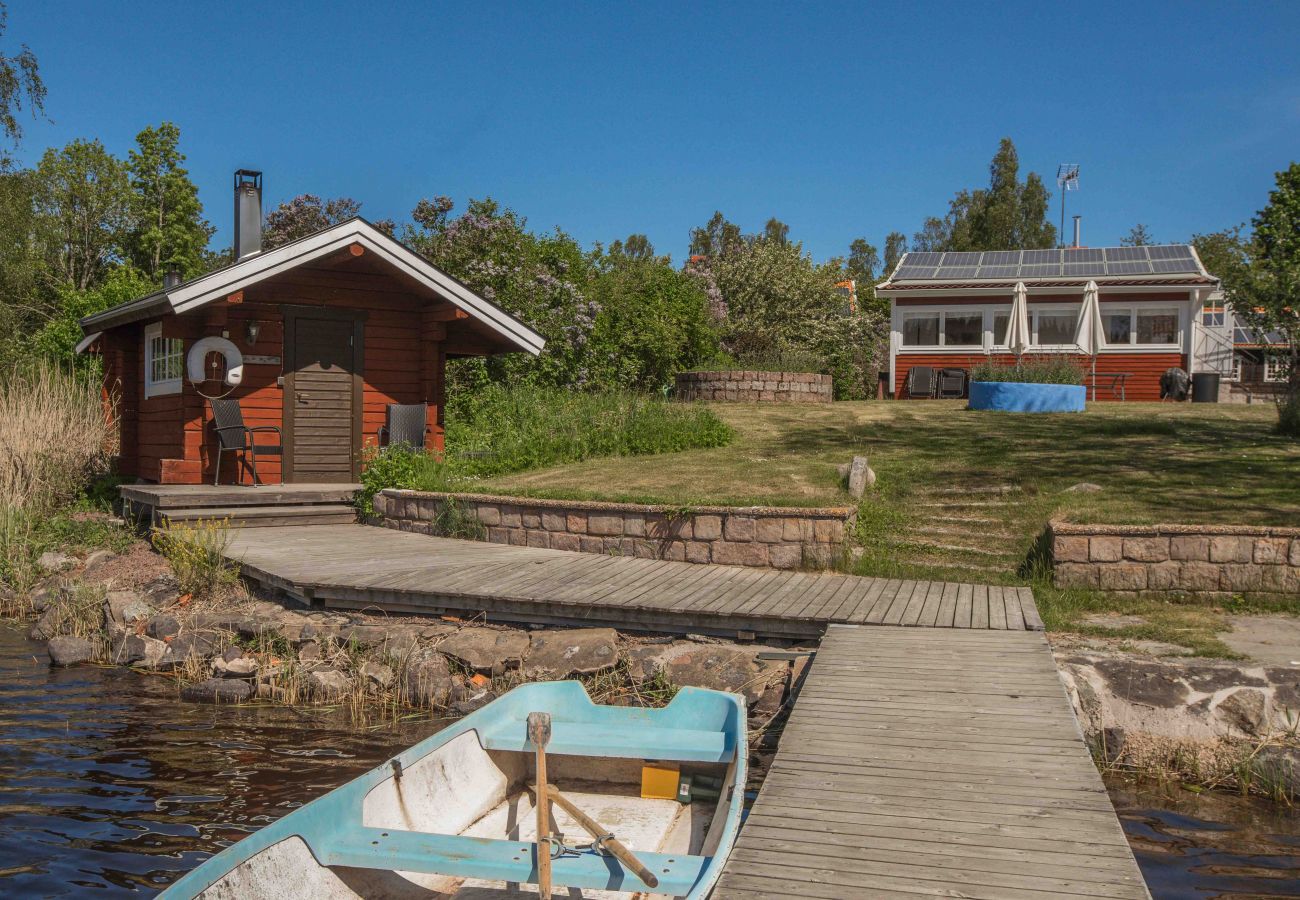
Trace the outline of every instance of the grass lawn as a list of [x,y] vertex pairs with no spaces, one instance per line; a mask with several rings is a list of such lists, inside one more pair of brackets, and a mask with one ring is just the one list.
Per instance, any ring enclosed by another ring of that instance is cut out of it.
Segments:
[[[1049,628],[1088,631],[1082,619],[1093,612],[1117,611],[1146,616],[1151,624],[1107,635],[1166,640],[1203,652],[1222,652],[1212,633],[1223,613],[1148,601],[1122,602],[1081,592],[1055,591],[1028,567],[1045,523],[1055,515],[1086,522],[1288,524],[1300,523],[1300,444],[1272,433],[1277,414],[1271,405],[1095,404],[1085,414],[1023,415],[967,411],[962,401],[843,403],[827,405],[715,404],[711,408],[737,432],[729,446],[654,456],[597,459],[485,480],[483,490],[551,497],[658,502],[684,506],[708,504],[830,506],[852,503],[840,485],[836,467],[855,454],[867,455],[880,480],[860,506],[858,537],[865,551],[855,568],[863,574],[1022,584],[1032,581]],[[1101,486],[1099,492],[1071,492],[1066,489],[1084,482]]]

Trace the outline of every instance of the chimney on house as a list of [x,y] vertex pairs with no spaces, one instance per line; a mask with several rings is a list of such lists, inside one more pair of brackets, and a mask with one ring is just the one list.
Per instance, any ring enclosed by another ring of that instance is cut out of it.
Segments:
[[1081,216],[1076,214],[1073,218],[1073,247],[1077,248],[1081,247]]
[[234,181],[235,210],[234,221],[234,239],[233,248],[236,261],[260,252],[262,248],[262,214],[261,210],[262,190],[262,172],[240,169],[235,172]]
[[179,270],[173,268],[169,268],[164,272],[163,283],[164,290],[170,290],[180,285],[182,279]]

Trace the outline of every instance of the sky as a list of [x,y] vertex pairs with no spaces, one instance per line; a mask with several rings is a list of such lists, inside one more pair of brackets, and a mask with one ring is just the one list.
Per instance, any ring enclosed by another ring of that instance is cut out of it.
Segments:
[[916,232],[928,215],[942,215],[955,191],[987,185],[988,164],[1003,135],[1015,140],[1023,170],[1042,174],[1053,191],[1052,220],[1058,219],[1057,164],[1079,163],[1081,189],[1068,195],[1066,217],[1082,214],[1085,245],[1113,245],[1139,221],[1163,242],[1243,223],[1265,204],[1275,173],[1300,156],[1300,2],[952,3],[382,3],[96,2],[8,0],[8,28],[0,47],[8,55],[24,42],[36,53],[48,90],[45,120],[27,120],[18,159],[33,165],[46,147],[96,137],[124,157],[141,128],[167,120],[179,125],[188,165],[221,248],[231,241],[232,171],[243,166],[264,171],[265,209],[301,193],[356,198],[366,217],[405,220],[418,199],[445,193],[462,209],[467,199],[489,196],[525,216],[536,231],[561,227],[585,245],[644,232],[660,251],[683,259],[692,229],[718,210],[750,232],[776,215],[818,260],[842,254],[857,236],[881,247],[888,231]]

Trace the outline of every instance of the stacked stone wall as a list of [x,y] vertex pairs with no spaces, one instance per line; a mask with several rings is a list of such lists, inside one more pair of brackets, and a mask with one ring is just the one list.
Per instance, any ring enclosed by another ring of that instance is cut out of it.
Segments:
[[730,401],[735,402],[782,402],[827,403],[833,401],[832,376],[811,373],[749,371],[699,371],[678,373],[675,380],[676,396],[684,400]]
[[668,506],[532,499],[505,496],[386,490],[375,496],[376,516],[385,527],[433,534],[444,506],[451,500],[469,517],[480,524],[486,541],[502,544],[677,561],[786,569],[832,567],[841,557],[852,508],[695,507],[682,509]]

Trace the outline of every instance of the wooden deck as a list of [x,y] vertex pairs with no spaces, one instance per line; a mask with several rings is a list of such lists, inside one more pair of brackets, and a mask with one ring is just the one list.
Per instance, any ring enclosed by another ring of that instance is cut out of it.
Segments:
[[915,895],[1013,900],[1036,898],[1150,898],[1145,884],[1081,735],[1043,635],[1032,632],[831,627],[821,644],[782,736],[779,749],[712,900],[797,898],[801,900],[842,900]]
[[363,525],[332,525],[237,529],[230,548],[231,557],[241,560],[249,576],[317,605],[341,608],[380,608],[391,612],[485,614],[490,620],[602,625],[648,630],[818,638],[830,623],[899,625],[962,629],[1026,631],[1043,628],[1028,588],[871,578],[834,574],[793,572],[576,553],[439,538]]

